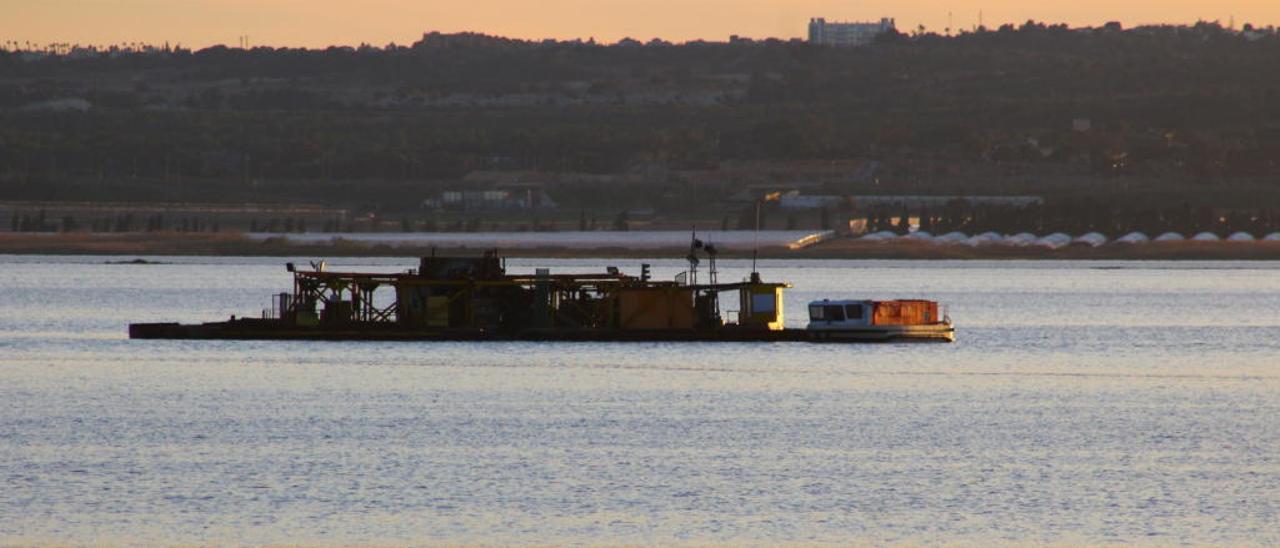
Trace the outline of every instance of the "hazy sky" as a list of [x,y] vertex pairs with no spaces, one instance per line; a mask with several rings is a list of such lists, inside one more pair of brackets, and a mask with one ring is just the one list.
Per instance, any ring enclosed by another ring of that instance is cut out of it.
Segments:
[[451,32],[467,30],[523,38],[591,38],[611,42],[626,36],[642,39],[658,37],[674,41],[695,39],[724,40],[732,33],[750,37],[796,37],[804,35],[809,16],[841,20],[873,20],[884,16],[897,17],[899,29],[913,29],[919,24],[940,32],[947,26],[950,11],[957,29],[976,25],[980,9],[988,26],[1034,19],[1047,22],[1065,22],[1073,26],[1099,25],[1115,19],[1129,25],[1148,23],[1192,23],[1200,19],[1261,25],[1280,24],[1280,0],[1056,0],[1052,2],[1021,0],[593,0],[0,0],[0,41],[110,44],[123,42],[178,43],[197,48],[220,43],[235,45],[240,35],[248,35],[253,45],[304,46],[411,43],[428,30]]

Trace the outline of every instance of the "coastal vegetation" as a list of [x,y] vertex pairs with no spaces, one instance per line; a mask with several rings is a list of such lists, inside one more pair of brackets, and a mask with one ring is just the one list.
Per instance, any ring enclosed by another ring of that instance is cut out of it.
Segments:
[[[15,202],[270,203],[342,208],[352,214],[338,232],[370,214],[390,225],[479,231],[494,225],[560,230],[590,223],[602,230],[625,228],[629,211],[676,218],[701,218],[713,226],[739,226],[752,208],[731,198],[761,184],[809,184],[807,192],[835,195],[1034,195],[1045,200],[1035,209],[964,206],[909,214],[942,228],[976,230],[1275,230],[1280,198],[1280,60],[1280,38],[1273,29],[1230,29],[1214,23],[1125,29],[1113,25],[1083,30],[1032,22],[947,36],[924,32],[885,35],[870,47],[832,48],[795,41],[661,42],[522,41],[474,34],[426,34],[417,44],[320,49],[214,47],[195,51],[176,46],[10,48],[0,52],[0,200]],[[541,185],[563,210],[558,213],[496,212],[440,216],[423,208],[424,201],[445,191],[488,187],[475,173],[516,173]],[[323,230],[329,218],[246,217],[233,227],[198,218],[117,214],[71,219],[74,230],[252,230],[274,221],[277,231]],[[905,216],[852,204],[795,214],[766,209],[772,227],[837,225],[857,215],[882,229]],[[6,216],[2,229],[67,229],[62,215],[36,223],[37,208]]]

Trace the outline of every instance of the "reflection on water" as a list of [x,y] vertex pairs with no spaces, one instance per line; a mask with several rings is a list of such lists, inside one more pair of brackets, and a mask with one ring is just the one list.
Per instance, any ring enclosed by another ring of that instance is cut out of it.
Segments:
[[[167,265],[105,265],[102,258],[0,257],[0,531],[0,541],[391,542],[412,540],[557,542],[933,541],[1280,543],[1280,341],[1280,266],[1270,263],[1045,263],[765,262],[764,277],[794,282],[787,305],[790,324],[802,325],[805,300],[827,297],[927,297],[948,302],[961,331],[954,345],[363,343],[127,341],[124,326],[131,321],[205,321],[256,312],[289,283],[280,259],[173,258]],[[511,269],[591,270],[602,261],[512,260]],[[396,271],[414,261],[349,259],[329,264]],[[721,279],[745,276],[747,264],[729,261]],[[656,261],[655,276],[673,277],[681,264]]]

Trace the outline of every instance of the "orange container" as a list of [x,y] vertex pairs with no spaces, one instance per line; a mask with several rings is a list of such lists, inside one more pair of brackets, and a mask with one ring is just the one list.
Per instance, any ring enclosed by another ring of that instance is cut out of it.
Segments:
[[897,300],[875,302],[872,320],[873,325],[922,325],[929,324],[939,321],[938,314],[938,306],[936,302],[919,300]]

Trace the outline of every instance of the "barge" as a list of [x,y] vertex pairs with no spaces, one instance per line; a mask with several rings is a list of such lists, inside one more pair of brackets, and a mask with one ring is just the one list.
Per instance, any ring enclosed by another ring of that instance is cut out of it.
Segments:
[[[714,247],[696,241],[688,258],[691,267],[671,281],[651,280],[649,265],[642,265],[640,276],[625,275],[613,266],[601,273],[553,274],[547,269],[537,269],[533,275],[508,275],[504,261],[493,251],[478,257],[422,257],[417,269],[396,273],[329,272],[322,262],[307,270],[285,265],[294,278],[292,291],[275,295],[271,307],[258,317],[190,325],[174,323],[139,323],[128,326],[132,339],[215,339],[453,341],[610,341],[863,342],[897,340],[952,340],[954,331],[948,320],[929,321],[928,326],[878,325],[873,321],[858,323],[850,320],[851,305],[841,304],[841,323],[812,318],[808,329],[784,328],[783,297],[790,284],[763,282],[757,272],[741,282],[717,283]],[[711,256],[707,283],[699,283],[697,249]],[[736,316],[729,321],[721,316],[721,298],[737,302]],[[861,302],[873,312],[879,310],[873,302]]]

